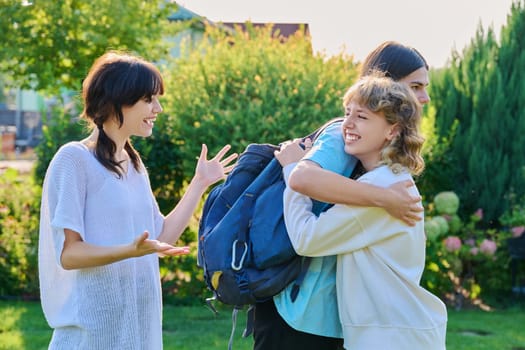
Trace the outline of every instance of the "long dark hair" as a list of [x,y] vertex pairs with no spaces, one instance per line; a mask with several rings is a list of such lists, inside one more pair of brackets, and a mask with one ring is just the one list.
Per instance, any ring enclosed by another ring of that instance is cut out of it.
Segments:
[[372,73],[373,72],[382,71],[386,76],[391,78],[396,81],[402,79],[418,69],[425,67],[428,71],[429,67],[426,61],[419,51],[414,48],[410,47],[394,41],[387,41],[381,44],[368,55],[362,65],[361,70],[360,77],[363,77]]
[[[123,169],[120,163],[115,160],[116,145],[103,130],[103,124],[110,118],[115,118],[121,128],[124,118],[121,107],[131,106],[143,98],[150,99],[155,94],[163,94],[164,90],[163,80],[159,71],[153,64],[133,55],[114,51],[110,51],[100,57],[95,61],[82,85],[82,96],[84,104],[84,109],[81,116],[89,121],[92,126],[98,128],[98,137],[95,148],[95,155],[104,167],[122,177]],[[142,165],[139,154],[133,147],[128,138],[124,148],[128,154],[135,169],[140,172]]]

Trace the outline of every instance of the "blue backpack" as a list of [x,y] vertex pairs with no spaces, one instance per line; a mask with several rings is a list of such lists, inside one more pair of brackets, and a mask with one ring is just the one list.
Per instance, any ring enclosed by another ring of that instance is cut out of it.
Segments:
[[[236,311],[244,305],[250,305],[268,300],[280,292],[291,283],[295,283],[291,293],[292,302],[296,298],[301,283],[307,271],[310,259],[298,256],[294,250],[288,236],[284,222],[283,209],[283,192],[286,186],[282,174],[282,167],[273,154],[280,147],[269,144],[250,144],[240,156],[234,169],[223,183],[213,188],[205,202],[198,230],[198,265],[203,268],[205,284],[215,295],[207,300],[208,305],[215,311],[210,302],[215,299],[227,304],[235,306],[233,319],[235,324]],[[327,123],[305,138],[315,139],[328,125],[342,119],[338,118]],[[243,336],[248,336],[251,332],[251,307],[248,311],[248,324]]]
[[198,264],[203,268],[206,285],[214,294],[215,298],[226,304],[237,306],[246,305],[267,300],[280,292],[298,276],[302,267],[302,258],[296,254],[288,237],[284,223],[282,196],[285,186],[282,174],[282,168],[272,153],[279,147],[267,144],[250,144],[240,156],[235,168],[224,183],[215,187],[210,193],[205,203],[199,229],[199,245]]

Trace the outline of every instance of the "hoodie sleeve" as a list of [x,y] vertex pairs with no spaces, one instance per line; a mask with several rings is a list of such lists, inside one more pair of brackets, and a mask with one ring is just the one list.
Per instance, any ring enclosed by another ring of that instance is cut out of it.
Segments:
[[342,254],[365,248],[379,242],[407,232],[407,225],[401,221],[393,218],[383,209],[374,207],[363,207],[340,205],[335,205],[318,217],[311,212],[312,203],[311,199],[288,188],[284,191],[284,215],[287,231],[294,248],[299,255],[310,256],[321,256]]

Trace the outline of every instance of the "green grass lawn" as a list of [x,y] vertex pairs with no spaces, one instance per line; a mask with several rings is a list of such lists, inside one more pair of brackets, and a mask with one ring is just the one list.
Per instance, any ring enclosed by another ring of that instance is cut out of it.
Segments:
[[[447,350],[525,350],[525,310],[522,305],[505,309],[488,312],[477,310],[449,311],[449,319],[447,335]],[[226,349],[232,325],[231,314],[231,308],[221,307],[217,316],[204,306],[188,307],[165,305],[164,310],[164,348],[168,350],[174,349],[186,350],[203,349],[207,350]],[[26,302],[0,301],[0,350],[42,350],[46,349],[52,332],[47,325],[38,302]],[[245,312],[241,311],[238,318],[234,343],[234,350],[244,350],[252,348],[252,338],[241,338],[245,323]]]

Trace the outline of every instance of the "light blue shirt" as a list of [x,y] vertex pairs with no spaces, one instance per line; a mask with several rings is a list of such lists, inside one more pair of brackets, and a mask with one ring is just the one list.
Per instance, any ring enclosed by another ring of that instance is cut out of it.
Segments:
[[[296,300],[292,303],[290,295],[293,284],[284,289],[281,293],[274,297],[274,302],[281,317],[293,328],[303,332],[329,337],[342,338],[342,330],[338,312],[336,294],[336,256],[312,258],[306,275],[302,283]],[[344,152],[344,142],[341,130],[341,122],[329,126],[319,137],[314,144],[312,149],[305,158],[318,164],[323,168],[348,177],[357,163],[356,159]],[[313,212],[317,215],[328,205],[314,200]]]

